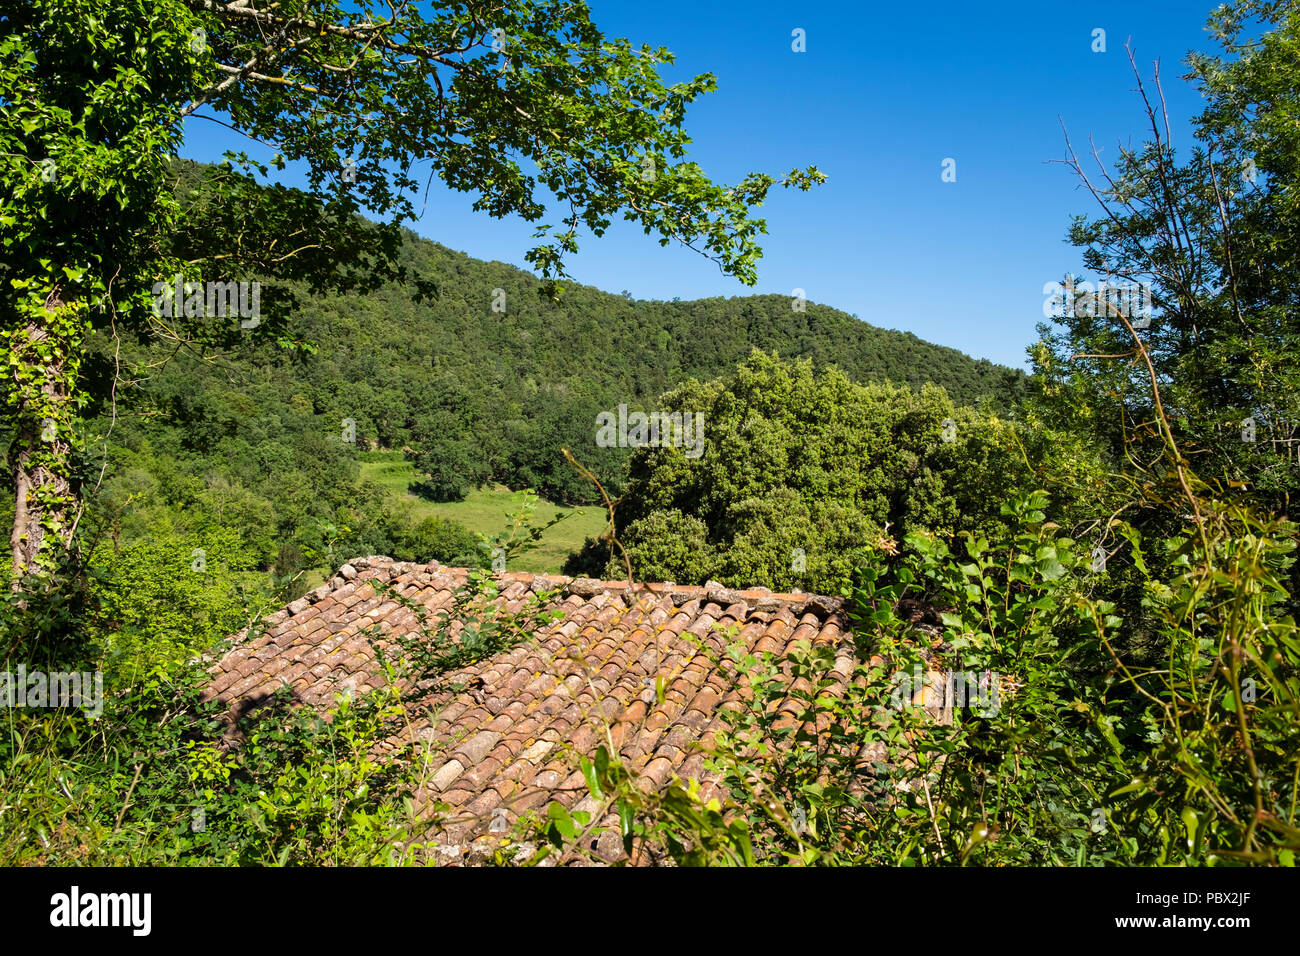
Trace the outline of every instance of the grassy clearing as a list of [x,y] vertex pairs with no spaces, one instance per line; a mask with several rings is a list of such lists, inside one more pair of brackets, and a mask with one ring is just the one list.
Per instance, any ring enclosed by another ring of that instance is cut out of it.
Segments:
[[[511,510],[514,492],[502,485],[474,490],[461,502],[433,503],[410,493],[407,489],[416,476],[413,466],[397,451],[363,452],[359,457],[362,479],[373,482],[391,496],[409,506],[417,517],[435,516],[459,522],[471,531],[489,534],[502,530],[506,525],[506,514]],[[587,537],[596,537],[605,530],[607,518],[604,508],[591,506],[565,509],[542,499],[534,513],[542,524],[561,512],[568,512],[569,516],[546,532],[538,547],[518,558],[509,569],[539,573],[559,573],[568,554],[580,548]]]

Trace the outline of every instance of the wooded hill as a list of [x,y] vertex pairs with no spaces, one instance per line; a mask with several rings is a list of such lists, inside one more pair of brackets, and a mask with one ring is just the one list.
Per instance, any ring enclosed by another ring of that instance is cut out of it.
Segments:
[[[1004,409],[1023,390],[1024,374],[897,332],[875,327],[813,301],[797,312],[785,296],[765,295],[685,301],[639,301],[579,284],[565,284],[558,302],[541,295],[534,275],[504,263],[480,261],[404,230],[399,259],[410,281],[391,281],[368,293],[314,295],[304,286],[261,280],[259,326],[237,315],[208,319],[202,344],[159,341],[145,347],[98,337],[86,377],[111,375],[116,347],[123,362],[152,366],[134,385],[117,388],[117,407],[90,408],[87,475],[95,527],[119,545],[228,532],[241,566],[286,572],[313,563],[307,555],[331,534],[344,551],[447,560],[474,548],[473,539],[458,527],[417,529],[385,496],[362,484],[358,455],[368,449],[403,450],[423,479],[412,490],[435,501],[455,501],[480,484],[496,482],[568,505],[599,502],[597,491],[562,456],[567,446],[617,497],[626,486],[629,449],[596,447],[596,416],[621,405],[652,410],[661,394],[689,379],[708,381],[728,374],[755,349],[836,365],[853,381],[943,385],[955,402]],[[179,162],[180,195],[220,168]],[[196,256],[223,234],[217,224],[186,237]],[[256,275],[201,276],[204,281],[253,280]],[[260,192],[253,190],[242,205],[254,216]],[[419,283],[436,286],[436,297],[420,299]],[[105,448],[111,461],[96,485]]]
[[[305,429],[327,437],[342,435],[344,419],[354,422],[357,447],[404,448],[429,479],[422,491],[437,500],[454,500],[479,483],[492,480],[570,503],[595,501],[595,490],[566,463],[560,450],[567,445],[615,491],[622,487],[627,454],[594,446],[596,415],[622,403],[648,409],[662,392],[688,379],[708,380],[729,372],[754,349],[838,366],[852,381],[941,385],[955,402],[1005,408],[1023,389],[1023,374],[901,332],[877,328],[836,309],[809,301],[801,312],[786,295],[757,295],[682,301],[642,301],[577,284],[565,284],[559,303],[542,296],[534,275],[501,262],[482,262],[406,231],[400,259],[411,275],[436,286],[438,298],[417,303],[411,285],[389,283],[374,293],[312,297],[297,289],[301,305],[285,322],[282,336],[315,349],[291,359],[270,343],[230,353],[215,367],[178,356],[146,388],[170,406],[184,431],[179,444],[210,456],[224,439],[269,439]],[[263,290],[264,301],[275,301],[275,290]]]

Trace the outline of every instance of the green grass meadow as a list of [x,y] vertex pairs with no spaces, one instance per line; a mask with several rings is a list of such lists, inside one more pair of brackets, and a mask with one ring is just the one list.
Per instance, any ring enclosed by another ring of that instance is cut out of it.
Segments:
[[[360,453],[361,478],[376,485],[393,498],[406,504],[418,518],[434,516],[458,522],[473,532],[492,534],[505,528],[515,493],[503,485],[475,489],[461,502],[435,503],[411,494],[408,489],[417,476],[411,463],[398,451],[373,451]],[[567,557],[582,546],[586,538],[599,536],[607,526],[607,512],[601,507],[564,508],[542,500],[534,513],[538,524],[544,523],[563,511],[569,516],[545,532],[539,545],[511,562],[510,570],[558,574]]]

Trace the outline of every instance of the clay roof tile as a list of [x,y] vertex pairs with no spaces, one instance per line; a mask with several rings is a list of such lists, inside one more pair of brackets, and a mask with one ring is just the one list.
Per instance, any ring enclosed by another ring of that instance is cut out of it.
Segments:
[[[523,642],[407,690],[409,724],[386,743],[392,747],[415,740],[430,746],[431,772],[415,804],[427,810],[440,805],[448,860],[460,858],[453,848],[487,833],[495,812],[511,821],[556,799],[571,809],[590,801],[576,759],[611,741],[647,788],[662,787],[676,776],[701,780],[705,797],[721,794],[701,752],[721,726],[720,709],[739,705],[747,689],[735,686],[734,664],[725,659],[726,644],[735,639],[749,651],[783,656],[796,639],[836,646],[835,688],[842,688],[855,658],[841,599],[708,585],[641,584],[512,572],[493,575],[497,606],[518,612],[543,593],[560,617],[539,627],[526,615]],[[420,636],[420,616],[384,592],[387,585],[426,611],[426,635],[446,626],[446,636],[459,641],[467,611],[461,600],[469,571],[366,555],[347,562],[329,581],[263,620],[264,629],[239,634],[230,650],[212,666],[204,697],[226,705],[230,721],[258,719],[252,707],[285,682],[301,704],[328,710],[339,692],[384,684],[370,640],[392,649],[397,639]],[[606,841],[610,860],[622,854],[621,841]]]

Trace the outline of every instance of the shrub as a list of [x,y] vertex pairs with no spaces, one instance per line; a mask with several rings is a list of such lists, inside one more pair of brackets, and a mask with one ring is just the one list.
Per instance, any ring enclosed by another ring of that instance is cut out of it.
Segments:
[[[855,647],[794,645],[783,660],[733,644],[720,663],[744,689],[745,706],[722,713],[729,725],[712,750],[711,763],[730,792],[728,801],[704,808],[679,784],[661,799],[636,801],[623,783],[630,773],[613,756],[582,764],[592,796],[627,793],[626,813],[619,803],[624,840],[682,863],[1088,865],[1206,865],[1248,863],[1293,866],[1299,845],[1296,780],[1300,775],[1300,644],[1293,619],[1280,611],[1294,544],[1294,526],[1208,499],[1198,501],[1195,533],[1154,543],[1168,558],[1166,580],[1153,573],[1136,530],[1120,525],[1157,621],[1142,648],[1119,647],[1120,617],[1107,597],[1108,571],[1045,517],[1046,496],[1035,492],[1002,505],[1009,531],[991,541],[968,533],[951,545],[935,535],[915,534],[907,563],[890,571],[864,569],[855,597]],[[939,641],[899,617],[894,608],[909,593],[944,608]],[[552,811],[542,829],[563,859],[581,852],[564,834],[587,822]],[[954,672],[975,675],[976,701],[934,699],[936,680]]]

